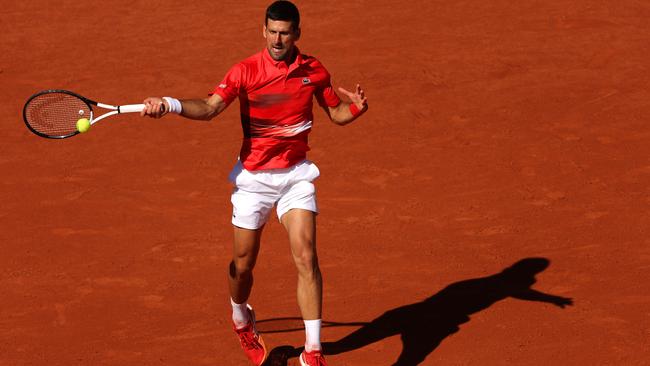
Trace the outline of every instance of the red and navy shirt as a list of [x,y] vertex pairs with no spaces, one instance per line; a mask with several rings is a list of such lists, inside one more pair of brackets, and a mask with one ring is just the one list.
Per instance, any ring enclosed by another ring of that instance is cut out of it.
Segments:
[[221,96],[227,105],[239,96],[241,117],[244,139],[239,158],[247,170],[255,170],[288,168],[305,159],[308,148],[308,138],[313,122],[313,96],[322,107],[336,107],[341,101],[331,86],[330,75],[321,63],[313,57],[301,54],[298,49],[294,62],[288,65],[283,61],[275,61],[269,54],[266,49],[234,65],[213,92]]

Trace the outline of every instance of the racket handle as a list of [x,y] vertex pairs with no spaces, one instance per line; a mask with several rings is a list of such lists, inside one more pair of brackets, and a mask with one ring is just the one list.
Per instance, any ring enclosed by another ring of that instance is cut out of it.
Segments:
[[131,105],[125,105],[119,106],[119,113],[138,113],[142,111],[145,107],[145,105],[143,104],[133,104]]
[[[139,113],[145,108],[145,104],[133,104],[131,105],[125,105],[119,106],[119,113]],[[161,113],[165,113],[166,109],[166,105],[163,103],[161,103]]]

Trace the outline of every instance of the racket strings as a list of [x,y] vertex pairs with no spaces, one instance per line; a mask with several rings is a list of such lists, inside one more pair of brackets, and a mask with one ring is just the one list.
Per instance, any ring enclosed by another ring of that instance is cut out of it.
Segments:
[[91,119],[91,109],[84,101],[75,96],[64,93],[55,92],[38,95],[30,101],[25,108],[25,115],[27,123],[36,131],[42,134],[52,137],[63,137],[72,135],[77,133],[76,123],[78,119],[83,118]]

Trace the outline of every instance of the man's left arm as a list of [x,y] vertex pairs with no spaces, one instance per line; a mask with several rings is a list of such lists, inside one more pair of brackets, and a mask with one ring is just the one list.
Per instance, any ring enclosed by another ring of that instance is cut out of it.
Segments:
[[328,106],[324,108],[326,113],[330,116],[331,121],[339,125],[345,125],[350,123],[368,110],[368,100],[363,90],[359,84],[357,84],[354,92],[351,92],[343,88],[339,87],[338,90],[349,98],[349,102],[341,101],[337,106],[333,107]]

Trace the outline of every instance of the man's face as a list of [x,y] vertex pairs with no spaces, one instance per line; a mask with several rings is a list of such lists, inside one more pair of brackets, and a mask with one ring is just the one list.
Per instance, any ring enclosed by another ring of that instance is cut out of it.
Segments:
[[294,29],[291,21],[285,21],[268,19],[263,31],[264,38],[266,39],[266,46],[271,57],[277,61],[282,61],[291,56],[294,48],[294,43],[300,38],[300,29]]

